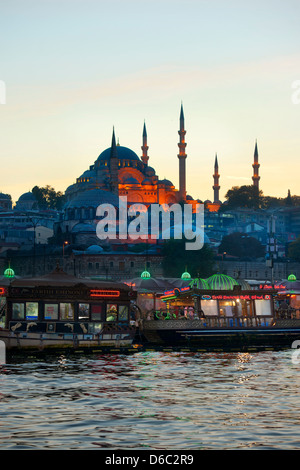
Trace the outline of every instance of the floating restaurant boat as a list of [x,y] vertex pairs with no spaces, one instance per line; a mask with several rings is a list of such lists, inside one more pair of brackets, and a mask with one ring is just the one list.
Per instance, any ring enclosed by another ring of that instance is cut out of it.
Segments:
[[77,278],[66,274],[58,266],[55,271],[45,276],[38,278],[14,278],[3,280],[0,289],[3,326],[0,330],[0,341],[4,342],[7,351],[47,351],[62,350],[94,352],[117,349],[125,352],[131,349],[135,333],[135,326],[131,318],[131,309],[135,294],[129,287],[122,283]]
[[300,315],[298,309],[290,309],[289,313],[285,310],[280,308],[281,299],[280,295],[285,292],[285,285],[278,285],[272,286],[263,284],[253,290],[246,282],[236,280],[227,275],[217,274],[206,280],[198,279],[180,287],[175,287],[164,292],[160,299],[164,301],[165,309],[143,316],[140,320],[140,330],[146,348],[156,347],[189,348],[202,351],[207,350],[236,350],[243,351],[251,349],[286,348],[294,347],[293,342],[300,339]]

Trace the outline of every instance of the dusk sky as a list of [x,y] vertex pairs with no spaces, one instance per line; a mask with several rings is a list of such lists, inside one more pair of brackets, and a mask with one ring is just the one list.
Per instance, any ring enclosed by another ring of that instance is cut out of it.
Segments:
[[300,103],[292,101],[293,83],[300,79],[300,0],[207,0],[0,0],[0,33],[1,45],[0,80],[6,84],[6,104],[0,104],[0,146],[1,160],[0,191],[11,194],[13,201],[36,185],[41,186],[50,185],[63,192],[95,161],[100,153],[110,146],[113,126],[120,145],[128,147],[141,156],[142,135],[144,120],[147,128],[150,164],[161,179],[168,177],[178,189],[178,132],[181,101],[184,109],[187,147],[187,191],[193,198],[212,199],[214,155],[218,155],[222,202],[226,191],[235,185],[251,184],[254,145],[257,138],[260,164],[260,187],[266,195],[285,197],[289,188],[292,194],[300,195],[299,181],[300,129]]

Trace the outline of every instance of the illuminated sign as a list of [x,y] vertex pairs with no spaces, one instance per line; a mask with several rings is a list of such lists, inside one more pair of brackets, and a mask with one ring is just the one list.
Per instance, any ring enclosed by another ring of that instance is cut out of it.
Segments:
[[2,296],[6,294],[6,289],[4,287],[0,287],[0,296]]
[[177,288],[172,289],[174,290],[165,291],[163,296],[160,297],[163,298],[167,298],[171,296],[175,296],[180,294],[181,292],[185,292],[190,290],[191,289],[188,285],[187,287]]
[[283,290],[281,289],[286,289],[286,286],[281,284],[276,285],[276,283],[274,286],[270,285],[262,285],[262,284],[258,287],[261,289],[278,289]]
[[90,290],[90,296],[93,297],[101,298],[110,297],[119,297],[120,295],[120,291],[116,290],[108,290],[92,289],[94,290]]
[[[248,295],[225,295],[219,294],[221,295],[212,295],[210,298],[212,300],[270,300],[270,296],[268,295],[246,294]],[[209,300],[209,297],[210,296],[204,295],[200,298],[203,300]]]

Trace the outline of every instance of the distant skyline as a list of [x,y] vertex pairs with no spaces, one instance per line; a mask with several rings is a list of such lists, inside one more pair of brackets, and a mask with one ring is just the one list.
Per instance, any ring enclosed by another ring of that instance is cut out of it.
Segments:
[[34,186],[50,185],[63,192],[95,161],[100,153],[110,146],[113,126],[120,145],[128,147],[141,156],[142,135],[144,120],[147,128],[150,166],[154,167],[159,178],[171,180],[177,189],[179,185],[178,154],[180,105],[184,108],[187,148],[186,174],[187,191],[192,197],[204,200],[213,198],[213,174],[215,155],[218,155],[220,178],[220,197],[223,201],[228,188],[252,183],[252,165],[256,138],[258,143],[260,188],[266,196],[286,197],[288,190],[299,196],[300,105],[292,101],[293,83],[300,79],[299,25],[300,5],[299,0],[255,0],[251,1],[223,0],[126,0],[11,0],[0,4],[0,37],[1,43],[0,80],[6,84],[6,104],[0,104],[0,148],[1,160],[0,191],[11,195],[14,202]]

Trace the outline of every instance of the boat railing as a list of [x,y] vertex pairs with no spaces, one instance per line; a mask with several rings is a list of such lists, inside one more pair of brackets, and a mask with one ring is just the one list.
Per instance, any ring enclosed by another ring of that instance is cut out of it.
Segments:
[[196,314],[184,316],[183,315],[179,316],[172,311],[156,311],[149,312],[144,317],[145,322],[155,320],[167,322],[172,321],[172,323],[181,323],[187,321],[196,321],[202,328],[230,328],[234,327],[239,328],[247,328],[268,327],[278,325],[283,320],[288,323],[292,320],[296,320],[300,321],[300,309],[289,309],[289,311],[275,310],[272,315],[262,315],[252,316],[248,315],[238,316],[221,316],[213,315],[199,316]]

